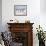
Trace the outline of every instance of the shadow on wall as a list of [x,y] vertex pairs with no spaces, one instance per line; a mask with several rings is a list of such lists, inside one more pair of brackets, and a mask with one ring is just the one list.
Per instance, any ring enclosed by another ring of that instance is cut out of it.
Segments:
[[41,13],[42,13],[46,14],[46,0],[40,0],[40,7]]

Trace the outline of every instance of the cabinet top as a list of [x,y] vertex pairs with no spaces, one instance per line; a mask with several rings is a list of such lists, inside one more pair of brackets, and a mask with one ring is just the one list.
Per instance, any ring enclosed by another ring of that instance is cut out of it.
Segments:
[[9,25],[14,25],[18,24],[19,25],[28,24],[33,25],[35,23],[6,23]]

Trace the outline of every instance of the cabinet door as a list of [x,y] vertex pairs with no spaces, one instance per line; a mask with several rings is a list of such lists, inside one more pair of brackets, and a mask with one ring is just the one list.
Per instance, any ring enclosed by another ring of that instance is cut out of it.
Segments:
[[15,42],[19,44],[20,43],[22,43],[23,46],[28,46],[28,32],[16,32],[14,33],[13,31],[12,35],[13,39],[12,37],[13,41],[14,42]]

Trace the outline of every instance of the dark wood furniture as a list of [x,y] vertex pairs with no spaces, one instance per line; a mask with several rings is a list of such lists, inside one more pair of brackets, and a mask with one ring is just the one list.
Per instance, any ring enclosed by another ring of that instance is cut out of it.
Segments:
[[12,36],[13,41],[20,43],[24,43],[23,44],[22,46],[33,46],[33,29],[32,31],[33,26],[32,28],[33,23],[6,23],[10,26],[8,27],[9,29],[10,32],[11,30]]

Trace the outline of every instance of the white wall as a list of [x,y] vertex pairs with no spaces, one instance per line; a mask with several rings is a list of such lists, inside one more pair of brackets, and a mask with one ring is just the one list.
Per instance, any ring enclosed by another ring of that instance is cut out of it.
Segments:
[[[2,25],[3,25],[3,31],[7,31],[7,28],[8,28],[7,23],[10,19],[16,19],[19,20],[19,22],[25,22],[25,20],[30,20],[31,23],[34,23],[34,25],[33,25],[33,35],[34,37],[33,37],[33,44],[34,46],[38,46],[38,40],[36,36],[36,27],[38,27],[39,24],[41,24],[41,26],[46,27],[45,25],[46,25],[46,22],[44,21],[46,19],[46,15],[45,15],[41,13],[41,8],[42,6],[40,7],[40,0],[2,0]],[[14,5],[27,5],[27,16],[14,16]],[[42,4],[41,4],[42,5]],[[45,28],[46,29],[46,28]],[[36,40],[37,39],[37,40]]]
[[0,0],[0,31],[3,31],[1,30],[2,28],[2,0]]
[[46,18],[46,0],[40,0],[40,23],[43,28],[44,31],[46,31],[46,20],[45,22]]

